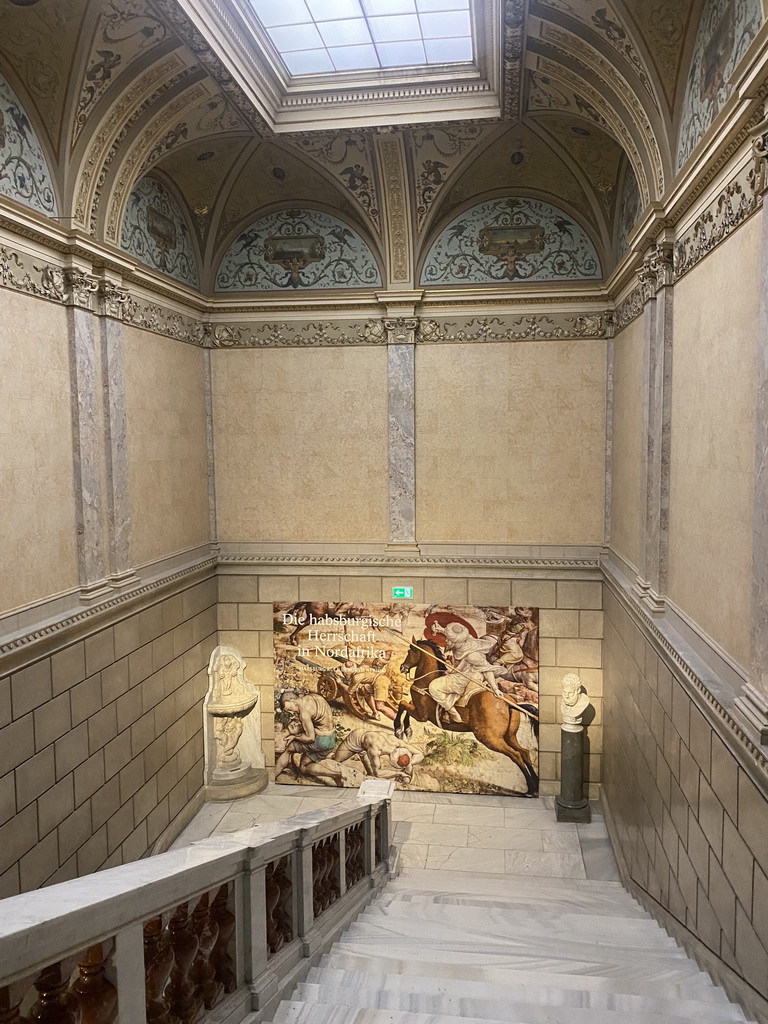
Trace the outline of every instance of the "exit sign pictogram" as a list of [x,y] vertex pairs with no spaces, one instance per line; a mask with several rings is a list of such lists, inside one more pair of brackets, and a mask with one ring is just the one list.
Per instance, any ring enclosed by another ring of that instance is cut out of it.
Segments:
[[398,599],[413,599],[413,587],[392,587],[392,597]]

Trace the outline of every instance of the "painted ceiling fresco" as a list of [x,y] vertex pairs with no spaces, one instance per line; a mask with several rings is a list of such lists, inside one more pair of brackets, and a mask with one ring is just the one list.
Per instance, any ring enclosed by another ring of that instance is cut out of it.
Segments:
[[158,19],[152,16],[146,4],[140,0],[108,0],[101,12],[97,22],[81,89],[75,118],[72,142],[76,141],[90,115],[93,108],[117,76],[128,68],[138,57],[163,41],[166,36],[166,28]]
[[57,206],[51,174],[40,142],[17,96],[4,79],[0,76],[0,193],[48,216],[56,216]]
[[628,239],[642,211],[642,206],[636,177],[631,167],[627,163],[623,182],[618,213],[617,242],[617,255],[620,259],[628,249]]
[[763,16],[761,0],[707,0],[699,25],[689,74],[681,123],[677,159],[678,169],[683,165],[715,118],[730,94],[729,79],[761,25]]
[[380,286],[382,282],[377,263],[368,245],[354,230],[335,217],[317,210],[289,209],[271,214],[257,221],[235,239],[221,262],[216,278],[216,291],[303,289],[307,288],[324,289]]
[[500,191],[519,192],[533,189],[538,192],[547,193],[569,204],[594,223],[595,213],[582,186],[570,166],[548,144],[526,125],[518,125],[508,130],[469,164],[450,190],[440,209],[441,218],[473,197]]
[[143,263],[192,287],[197,287],[199,279],[196,259],[190,237],[190,231],[179,205],[164,184],[152,177],[145,177],[139,181],[130,194],[124,216],[120,237],[120,247]]
[[[525,22],[506,26],[520,52],[504,49],[503,114],[499,120],[328,129],[275,134],[174,0],[8,0],[0,5],[0,72],[6,79],[0,109],[4,164],[0,191],[42,215],[85,226],[112,245],[120,239],[122,210],[133,187],[126,224],[135,256],[179,280],[211,283],[230,240],[280,211],[335,211],[338,230],[352,232],[367,252],[362,264],[341,270],[351,245],[347,234],[334,272],[325,259],[337,243],[330,224],[308,231],[322,237],[323,259],[307,256],[305,268],[294,274],[268,260],[254,278],[254,288],[362,287],[365,274],[379,282],[378,259],[395,238],[394,223],[405,224],[414,267],[425,240],[460,211],[512,195],[561,210],[563,218],[591,235],[603,266],[623,248],[643,205],[658,199],[728,98],[730,77],[762,21],[761,0],[527,0]],[[542,252],[513,258],[506,272],[486,253],[485,269],[519,279],[523,272],[565,274],[563,258],[545,270]],[[398,182],[392,180],[382,133],[396,133],[402,154]],[[150,178],[167,193],[157,217],[142,206]],[[160,213],[173,223],[178,246],[169,245],[171,230],[159,231]],[[454,280],[445,264],[432,274]],[[234,282],[242,269],[232,264],[227,271]],[[376,260],[362,239],[372,240]],[[152,217],[160,243],[148,228]],[[624,173],[626,157],[635,173]]]
[[478,204],[455,218],[440,234],[429,250],[421,275],[421,285],[509,283],[515,281],[547,282],[580,279],[599,279],[602,275],[600,261],[593,244],[583,229],[570,217],[554,206],[531,198],[509,197]]

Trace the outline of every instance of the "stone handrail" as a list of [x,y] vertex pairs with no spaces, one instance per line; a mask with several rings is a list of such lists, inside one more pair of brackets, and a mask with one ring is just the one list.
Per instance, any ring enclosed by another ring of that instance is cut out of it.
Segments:
[[388,800],[363,801],[348,796],[332,807],[192,844],[188,847],[10,898],[0,903],[0,1022],[25,1024],[27,1017],[65,1024],[195,1024],[210,1019],[236,1024],[254,1009],[266,1018],[388,878],[391,830]]

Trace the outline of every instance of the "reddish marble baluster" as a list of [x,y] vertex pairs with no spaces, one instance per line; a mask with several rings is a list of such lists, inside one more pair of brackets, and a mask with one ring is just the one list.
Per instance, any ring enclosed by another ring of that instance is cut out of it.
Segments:
[[23,995],[21,992],[17,995],[11,995],[10,987],[7,986],[0,989],[0,1024],[29,1024],[29,1018],[21,1016],[19,1008]]
[[106,957],[102,943],[89,948],[78,964],[79,975],[74,982],[71,989],[79,1002],[82,1018],[82,1024],[111,1024],[117,1013],[117,990],[105,977],[104,964]]
[[229,946],[236,924],[235,915],[228,909],[229,884],[225,883],[218,890],[211,907],[211,915],[218,927],[218,936],[211,955],[211,961],[214,966],[217,980],[223,984],[225,992],[229,993],[234,991],[236,987],[236,979],[233,967],[233,961],[229,951]]
[[34,986],[38,993],[38,999],[30,1010],[28,1015],[31,1021],[43,1021],[49,1024],[81,1024],[81,1014],[77,999],[68,989],[69,977],[62,977],[61,963],[57,963],[43,969],[35,981]]
[[293,940],[293,928],[291,912],[292,883],[289,876],[290,858],[284,857],[267,865],[265,877],[266,892],[267,942],[270,955],[274,955],[286,944]]
[[170,921],[171,944],[174,955],[174,965],[170,976],[169,992],[172,1013],[183,1024],[194,1024],[202,1015],[202,1001],[196,996],[196,987],[191,975],[191,968],[197,954],[199,944],[197,936],[192,930],[186,903],[182,903],[177,908]]
[[212,952],[218,937],[218,926],[211,916],[208,894],[204,894],[198,902],[192,916],[192,927],[198,939],[198,951],[192,966],[191,975],[196,987],[196,996],[202,1000],[206,1009],[211,1009],[222,998],[224,987],[222,983],[216,980],[216,971],[211,959]]
[[144,958],[145,968],[146,1014],[148,1024],[175,1024],[175,1019],[170,1012],[170,1001],[166,991],[174,962],[174,955],[161,916],[144,923]]

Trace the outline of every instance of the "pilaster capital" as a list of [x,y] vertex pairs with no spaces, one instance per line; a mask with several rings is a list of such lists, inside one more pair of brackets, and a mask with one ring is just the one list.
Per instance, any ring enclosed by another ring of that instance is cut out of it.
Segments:
[[419,318],[415,317],[398,317],[394,318],[385,318],[383,322],[387,336],[386,341],[388,345],[401,344],[415,344],[417,331],[420,323]]
[[764,193],[768,187],[768,117],[755,127],[752,134],[752,153],[754,161],[754,172],[755,178],[754,182],[755,192],[759,195]]
[[121,320],[123,315],[123,309],[129,298],[129,293],[114,282],[106,279],[101,279],[98,283],[98,311],[101,315]]
[[99,289],[99,280],[92,275],[76,267],[72,267],[64,269],[65,301],[67,305],[79,307],[88,310],[93,310],[93,300]]

